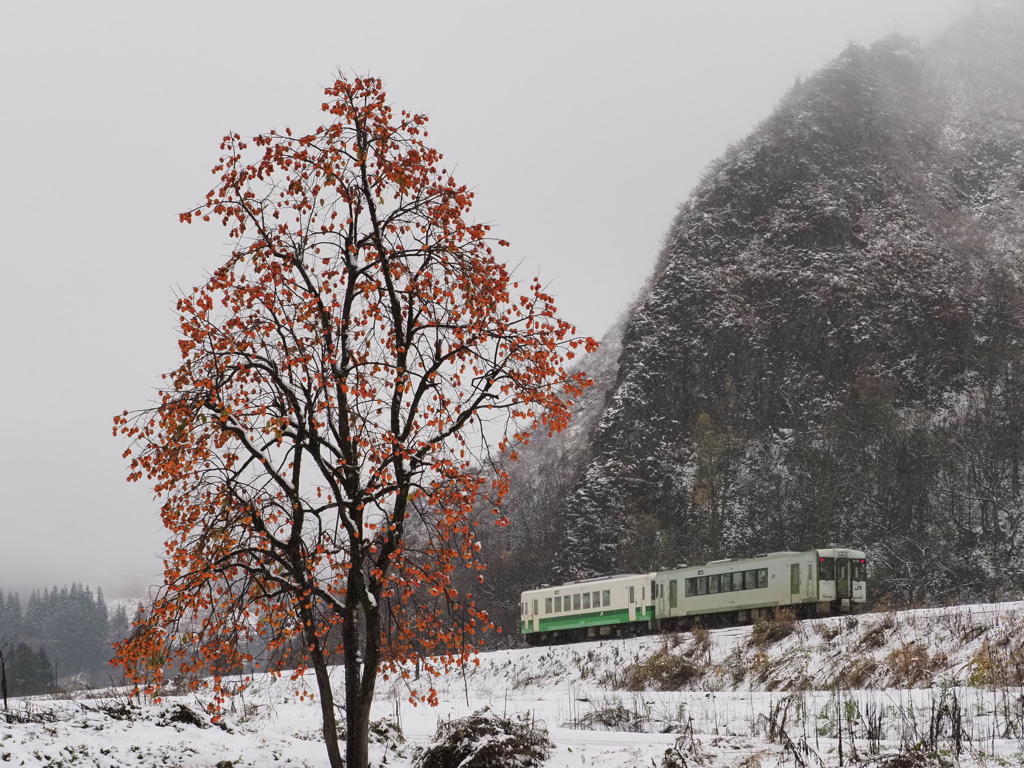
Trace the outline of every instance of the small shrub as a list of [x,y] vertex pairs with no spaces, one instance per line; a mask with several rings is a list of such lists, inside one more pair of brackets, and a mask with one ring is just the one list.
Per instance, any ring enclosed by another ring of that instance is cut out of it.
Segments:
[[570,723],[571,727],[583,730],[599,730],[620,731],[636,733],[647,732],[651,723],[649,707],[644,707],[643,711],[634,704],[632,709],[624,705],[621,701],[616,699],[597,705],[590,711],[580,716]]
[[627,666],[623,671],[621,687],[627,690],[636,691],[651,689],[662,691],[679,690],[689,683],[700,678],[702,671],[687,655],[676,653],[666,644],[644,660],[639,660]]
[[95,710],[103,713],[109,718],[120,721],[137,719],[140,709],[129,700],[119,700],[99,705]]
[[968,684],[973,686],[999,687],[1024,685],[1024,643],[1018,641],[1017,647],[1008,647],[1008,642],[991,641],[986,637],[968,665],[969,671]]
[[467,717],[440,723],[432,741],[419,755],[415,761],[415,768],[537,768],[546,760],[553,748],[546,727],[525,718],[513,719],[496,716],[486,707]]
[[776,690],[779,686],[781,682],[772,676],[777,670],[778,664],[766,653],[762,651],[754,654],[750,661],[750,669],[754,674],[758,683],[762,685],[768,690]]
[[888,631],[894,628],[896,623],[894,615],[890,613],[883,616],[883,618],[865,631],[858,643],[858,647],[862,649],[878,649],[885,645]]
[[746,677],[748,670],[748,666],[744,655],[741,650],[740,646],[736,645],[722,666],[728,672],[734,685],[738,685],[743,682]]
[[791,609],[777,608],[770,619],[758,619],[752,627],[751,642],[755,646],[763,648],[773,644],[787,637],[796,630],[796,615]]
[[875,759],[875,764],[880,768],[952,768],[960,763],[955,761],[950,756],[933,749],[925,749],[918,745],[912,746],[903,748],[900,752],[881,756]]
[[840,633],[840,629],[838,625],[833,622],[827,622],[823,621],[815,624],[814,626],[814,630],[824,641],[829,642],[836,638]]
[[737,766],[737,768],[762,768],[762,759],[766,754],[766,750],[760,750],[749,755],[740,762]]
[[703,747],[702,743],[692,735],[691,731],[680,736],[672,747],[666,749],[659,768],[690,768],[708,763],[712,758]]
[[711,633],[709,629],[698,625],[691,630],[692,643],[689,655],[693,658],[700,657],[706,660],[710,660],[711,642]]
[[369,739],[371,743],[379,743],[401,757],[404,752],[405,738],[400,725],[387,718],[382,718],[370,723],[369,730]]
[[984,634],[989,631],[989,627],[982,625],[972,625],[961,630],[961,641],[966,644],[972,642]]
[[851,688],[863,688],[868,687],[872,676],[878,670],[878,662],[869,657],[860,657],[853,660],[849,665],[844,674],[845,684]]
[[893,650],[886,658],[886,663],[892,676],[892,685],[899,687],[910,687],[931,679],[936,671],[942,668],[948,661],[944,654],[939,654],[934,657],[930,657],[925,647],[915,642],[911,642]]
[[182,724],[194,726],[200,728],[209,728],[209,723],[204,717],[185,705],[180,703],[176,703],[159,715],[155,722],[159,726],[167,726],[173,724]]

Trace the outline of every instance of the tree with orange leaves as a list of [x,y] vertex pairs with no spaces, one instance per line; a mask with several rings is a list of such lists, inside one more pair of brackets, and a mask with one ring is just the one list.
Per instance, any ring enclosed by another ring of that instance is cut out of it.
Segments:
[[[558,431],[568,423],[572,402],[590,382],[565,368],[575,349],[596,346],[559,317],[537,280],[521,290],[495,255],[488,227],[465,221],[474,196],[442,167],[440,154],[424,144],[426,116],[391,110],[379,79],[339,79],[326,90],[326,124],[308,135],[272,131],[245,142],[238,133],[224,137],[216,187],[182,221],[218,218],[237,245],[206,282],[178,300],[182,364],[170,374],[154,408],[116,416],[114,432],[130,438],[131,481],[147,478],[162,501],[161,518],[168,531],[163,585],[151,609],[117,650],[119,662],[137,684],[157,693],[166,675],[211,672],[215,703],[230,692],[219,676],[246,666],[314,672],[330,764],[341,767],[330,666],[343,663],[348,768],[367,766],[369,711],[378,673],[405,674],[403,664],[416,660],[436,674],[464,663],[488,622],[485,614],[451,586],[457,567],[480,569],[471,511],[483,502],[497,511],[508,481],[502,471],[479,472],[487,435],[499,434],[496,447],[509,454],[535,430]],[[435,691],[409,689],[412,699],[434,703]],[[269,653],[256,659],[249,651],[258,637]]]

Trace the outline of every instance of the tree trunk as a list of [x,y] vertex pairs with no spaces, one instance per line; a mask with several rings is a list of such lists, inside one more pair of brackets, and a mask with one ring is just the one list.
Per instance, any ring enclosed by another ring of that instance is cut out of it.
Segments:
[[[373,687],[375,680],[376,665],[371,666],[366,663],[366,645],[370,636],[360,625],[360,618],[364,612],[364,606],[357,592],[364,592],[365,587],[355,575],[350,575],[346,597],[347,614],[342,624],[346,713],[346,768],[368,768],[368,736]],[[364,696],[366,678],[370,678],[370,696]]]
[[[346,657],[346,711],[347,733],[346,746],[347,768],[368,768],[368,739],[372,694],[368,698],[361,695],[361,682],[368,677],[376,677],[359,671],[354,675],[349,674],[349,661]],[[356,661],[357,665],[362,666],[362,662]]]
[[[354,579],[350,579],[347,597],[349,616],[342,626],[344,651],[346,715],[346,768],[368,768],[368,738],[370,719],[380,657],[380,613],[375,595]],[[364,592],[362,601],[355,593],[360,586]],[[357,619],[360,615],[364,618],[364,627]]]
[[347,729],[345,736],[345,746],[346,768],[368,768],[370,761],[370,715],[374,700],[374,691],[377,686],[377,671],[380,661],[380,610],[377,606],[376,596],[353,573],[349,578],[346,600],[347,616],[342,625],[343,648],[345,663],[345,722]]
[[315,643],[311,655],[318,687],[322,716],[322,728],[331,768],[345,768],[345,763],[342,758],[340,749],[334,698],[329,675],[329,668],[318,643]]
[[331,768],[346,768],[340,752],[334,694],[330,681],[329,668],[325,656],[321,639],[317,634],[317,624],[314,620],[314,612],[311,603],[300,601],[299,614],[305,628],[303,636],[309,650],[309,656],[316,678],[322,717],[322,728]]

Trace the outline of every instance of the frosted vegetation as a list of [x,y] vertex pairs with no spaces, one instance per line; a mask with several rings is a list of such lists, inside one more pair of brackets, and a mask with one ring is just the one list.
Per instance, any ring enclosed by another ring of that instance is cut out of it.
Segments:
[[[409,704],[407,681],[393,679],[379,686],[373,712],[371,764],[435,768],[474,758],[466,767],[520,765],[678,768],[682,766],[857,766],[1014,766],[1024,761],[1024,603],[1003,604],[846,616],[797,623],[784,613],[747,627],[481,654],[478,664],[440,680],[441,703],[437,710]],[[325,759],[312,678],[263,677],[230,701],[220,724],[211,723],[208,698],[168,687],[160,704],[111,689],[63,697],[19,698],[0,714],[0,760],[10,765],[49,766],[317,766]]]

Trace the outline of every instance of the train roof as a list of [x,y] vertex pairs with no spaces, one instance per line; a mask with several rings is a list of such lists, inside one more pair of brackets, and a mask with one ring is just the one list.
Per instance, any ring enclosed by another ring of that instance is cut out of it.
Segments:
[[848,557],[852,559],[861,559],[866,557],[863,551],[832,545],[830,547],[799,551],[795,550],[784,550],[759,554],[744,558],[727,558],[712,560],[705,563],[692,564],[663,568],[658,571],[658,575],[671,572],[690,571],[712,567],[716,568],[741,569],[751,567],[758,562],[780,558],[807,557]]
[[654,575],[653,573],[643,572],[644,573],[624,574],[620,574],[604,577],[599,577],[537,587],[524,591],[523,594],[556,590],[587,586],[599,584],[606,584],[638,579],[651,579]]

